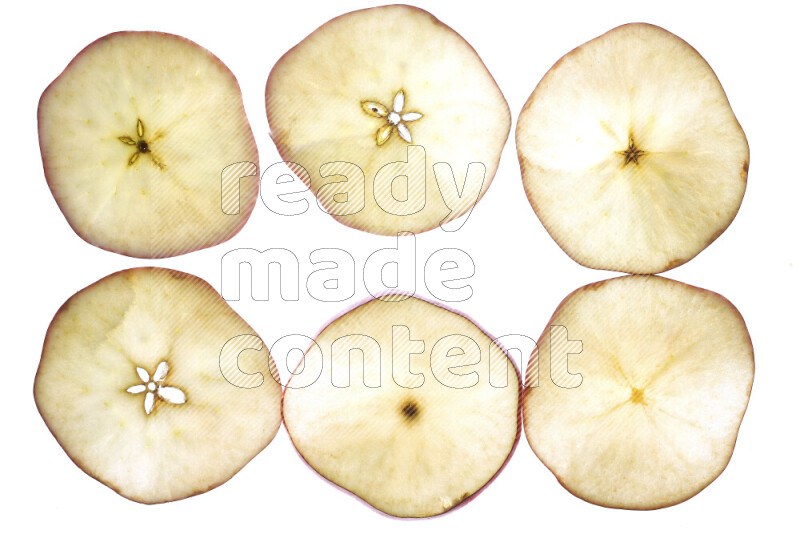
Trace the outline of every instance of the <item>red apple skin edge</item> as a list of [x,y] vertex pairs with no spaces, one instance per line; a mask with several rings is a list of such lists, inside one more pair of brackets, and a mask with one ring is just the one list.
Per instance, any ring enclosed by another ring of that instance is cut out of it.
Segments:
[[[34,394],[34,402],[42,420],[63,451],[83,473],[115,492],[122,497],[133,502],[150,506],[154,506],[168,504],[209,492],[226,483],[267,447],[271,441],[266,444],[229,477],[210,487],[206,490],[169,501],[153,503],[137,501],[121,493],[120,489],[104,482],[88,473],[76,459],[72,457],[64,446],[58,439],[48,423],[39,407]],[[101,279],[78,291],[60,306],[49,326],[44,340],[43,347],[47,345],[55,319],[69,306],[71,301],[74,296],[103,282],[107,279],[122,273],[138,271],[167,271],[173,276],[179,279],[192,278],[201,286],[216,291],[208,282],[197,276],[180,271],[157,267],[138,267],[115,272]],[[41,359],[37,369],[36,378],[41,367]],[[245,322],[250,329],[255,331],[249,324]]]
[[[665,278],[655,275],[625,275],[592,283],[581,287],[571,292],[561,301],[548,322],[544,332],[537,342],[537,347],[545,343],[549,328],[558,313],[569,299],[579,291],[587,289],[596,288],[605,283],[619,278],[634,277],[644,277]],[[725,470],[730,461],[744,416],[737,427],[736,438],[731,450],[731,455],[720,473],[706,485],[693,494],[680,501],[664,506],[649,508],[616,508],[625,510],[642,511],[648,511],[669,508],[685,502],[697,495],[712,484]],[[738,309],[728,299],[716,292],[670,279],[669,280],[694,290],[705,291],[723,300],[736,314],[744,325],[751,347],[752,340],[746,327],[744,319]],[[529,443],[531,449],[537,457],[548,469],[565,490],[582,501],[603,508],[610,508],[601,504],[586,499],[571,491],[548,466]],[[522,391],[523,403],[531,388],[525,386]],[[752,381],[748,390],[748,403],[745,407],[744,414],[748,405],[753,386]],[[753,372],[755,372],[755,366],[753,361]]]
[[[441,21],[429,12],[418,7],[404,4],[394,4],[390,5],[357,10],[337,16],[318,27],[313,33],[324,27],[329,23],[351,14],[372,9],[380,9],[384,7],[405,7],[416,11],[429,17],[436,23],[458,35],[472,51],[481,63],[489,75],[498,91],[508,106],[505,96],[494,78],[477,52],[462,35]],[[469,215],[488,191],[495,176],[489,178],[471,209],[453,220]],[[281,159],[287,162],[291,161],[286,152],[286,148],[270,133],[270,137],[275,145]],[[267,83],[265,93],[265,105],[268,121],[270,113],[270,99],[272,76],[271,70]],[[287,165],[290,169],[307,187],[311,188],[308,175],[308,171],[298,174],[292,166]],[[275,66],[292,54],[311,34],[302,40],[279,58]],[[345,219],[333,218],[338,222],[350,228],[364,232],[367,230],[350,225]],[[502,141],[502,147],[507,143],[511,128]],[[429,229],[419,233],[423,233],[435,229],[437,225]],[[501,157],[498,161],[498,170],[502,155],[501,149]]]
[[[394,516],[376,508],[360,496],[336,484],[325,477],[311,465],[294,445],[295,454],[320,478],[329,485],[340,491],[353,497],[371,510],[385,517],[396,520],[415,521],[431,519],[444,516],[460,508],[470,502],[487,488],[500,474],[505,468],[515,453],[521,437],[522,425],[523,387],[520,372],[515,361],[509,355],[507,349],[498,342],[480,325],[469,316],[448,306],[417,295],[412,292],[390,291],[382,292],[374,298],[366,298],[338,314],[324,325],[313,337],[315,341],[323,331],[342,317],[361,306],[370,302],[390,296],[405,296],[414,297],[420,300],[460,316],[472,322],[478,329],[498,346],[507,358],[515,372],[520,393],[518,398],[517,413],[517,430],[513,445],[504,462],[490,479],[480,488],[467,498],[445,511],[435,515],[422,517],[402,517]],[[281,412],[283,425],[293,445],[294,443],[283,418],[283,404],[286,391],[285,386],[281,401]],[[304,359],[310,349],[312,344],[303,355]],[[295,369],[300,367],[301,360]]]
[[[107,39],[119,34],[139,33],[164,36],[166,38],[184,41],[200,48],[216,60],[233,81],[241,94],[241,88],[236,77],[225,64],[215,55],[208,50],[191,40],[184,37],[163,32],[151,31],[138,32],[134,31],[119,31],[108,34],[94,41],[82,49],[70,62],[66,67],[45,90],[40,98],[37,110],[37,125],[41,124],[42,103],[45,97],[56,83],[73,65],[83,54]],[[223,237],[215,246],[231,239],[242,229],[249,219],[255,206],[258,195],[255,195],[249,205],[240,205],[240,214],[242,221],[228,234]],[[37,126],[38,135],[44,173],[51,195],[56,202],[63,215],[63,210],[56,197],[49,176],[46,154],[42,144],[42,136],[41,127]],[[108,248],[97,245],[85,236],[64,216],[68,224],[77,235],[89,244],[110,252],[119,253]],[[172,257],[185,254],[199,250],[204,247],[200,247],[169,256],[136,256],[128,254],[122,254],[132,257],[144,259],[158,259],[164,257]],[[256,142],[252,132],[252,127],[248,126],[248,130],[250,134],[250,144],[254,153],[258,154]],[[253,162],[257,168],[257,174],[260,178],[260,171],[258,158]],[[240,95],[241,113],[246,117],[244,105]]]
[[[682,41],[701,57],[705,61],[704,57],[693,47],[678,36],[659,26],[648,23],[628,23],[616,27],[593,39],[573,49],[558,60],[547,72],[539,82],[520,112],[520,114],[529,108],[537,90],[548,73],[558,68],[566,56],[577,50],[586,44],[601,38],[612,31],[627,26],[638,24],[644,24],[664,32],[669,33]],[[691,260],[707,249],[732,223],[738,213],[744,198],[744,194],[737,208],[737,212],[730,222],[711,237],[702,249],[690,257],[673,260],[663,270],[656,273],[630,273],[634,274],[659,274],[673,269]],[[749,152],[749,146],[744,131],[734,114],[734,118],[742,131],[743,136],[748,147],[748,158],[744,163],[740,175],[746,185],[750,165]],[[555,238],[548,228],[544,227],[548,234],[563,252],[575,262],[585,267],[601,271],[606,270],[585,265],[566,251]],[[539,219],[537,203],[524,184],[523,180],[523,187],[532,209]],[[522,154],[517,143],[517,153],[521,176],[523,171]],[[715,79],[720,82],[710,65],[706,62]],[[515,130],[515,140],[519,135],[519,121]],[[730,104],[721,82],[720,86],[726,97],[726,101]],[[731,106],[731,113],[734,113]]]

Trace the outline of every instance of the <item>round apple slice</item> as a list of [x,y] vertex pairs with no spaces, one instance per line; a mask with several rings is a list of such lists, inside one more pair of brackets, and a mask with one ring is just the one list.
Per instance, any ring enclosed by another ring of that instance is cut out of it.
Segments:
[[504,97],[476,52],[461,36],[427,12],[414,7],[395,5],[355,11],[329,21],[285,54],[271,71],[266,89],[266,103],[271,135],[282,157],[318,198],[320,205],[340,223],[375,234],[390,235],[406,231],[420,233],[468,213],[487,190],[493,178],[510,128],[510,112]]
[[335,484],[346,489],[384,513],[402,517],[425,517],[444,513],[469,499],[496,476],[513,452],[520,434],[519,418],[521,383],[513,363],[491,338],[465,317],[417,298],[395,295],[367,302],[335,320],[320,333],[286,387],[283,402],[284,423],[297,450],[312,468]]
[[56,201],[71,227],[86,241],[101,248],[134,257],[157,258],[173,256],[216,245],[234,236],[247,221],[258,195],[257,148],[244,110],[238,82],[225,65],[208,51],[183,37],[155,32],[118,32],[102,38],[83,49],[43,94],[39,106],[39,137],[46,178]]
[[666,30],[647,24],[630,24],[616,28],[566,54],[547,73],[528,100],[518,119],[516,138],[525,189],[534,210],[551,236],[572,259],[587,267],[643,274],[662,272],[689,261],[719,236],[736,216],[744,194],[749,162],[749,149],[745,136],[712,69],[691,46]]
[[[207,491],[228,480],[273,439],[280,425],[281,386],[272,378],[276,368],[266,349],[261,347],[256,334],[205,281],[182,272],[155,268],[139,268],[113,274],[76,293],[59,309],[48,330],[34,388],[35,400],[42,417],[61,446],[79,467],[126,498],[146,504],[173,501]],[[239,373],[229,382],[220,370],[235,364],[237,353]]]
[[569,492],[591,503],[613,508],[654,509],[677,504],[697,494],[717,477],[729,462],[750,394],[754,372],[753,349],[745,323],[733,305],[716,293],[654,276],[630,276],[597,283],[578,289],[561,303],[541,339],[529,365],[523,407],[525,432],[535,453]]

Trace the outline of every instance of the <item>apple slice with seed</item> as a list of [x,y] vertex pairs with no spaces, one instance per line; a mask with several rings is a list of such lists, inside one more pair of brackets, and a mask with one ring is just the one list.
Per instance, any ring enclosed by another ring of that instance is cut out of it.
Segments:
[[733,305],[716,293],[654,276],[629,276],[588,285],[575,291],[560,304],[549,325],[538,344],[538,356],[530,360],[524,398],[524,424],[527,438],[535,453],[569,491],[586,501],[608,507],[634,509],[655,509],[677,504],[697,494],[715,479],[728,465],[749,398],[754,374],[753,349],[745,323]]
[[[141,268],[115,273],[78,292],[61,307],[48,330],[34,388],[36,404],[46,424],[71,459],[88,474],[131,500],[146,503],[173,501],[207,491],[228,480],[271,441],[280,426],[280,385],[272,378],[276,370],[267,350],[243,350],[248,347],[258,349],[257,335],[207,283],[191,275],[165,269]],[[242,376],[223,375],[221,370],[237,362]],[[251,379],[247,385],[236,379]],[[224,361],[221,354],[233,357]]]
[[547,231],[570,257],[587,267],[643,274],[662,272],[689,261],[719,236],[734,219],[744,195],[750,155],[746,138],[711,67],[691,46],[666,30],[646,24],[629,24],[617,28],[581,46],[561,58],[542,79],[521,112],[517,126],[516,138],[524,185],[531,204]]
[[258,195],[258,154],[235,77],[219,59],[197,44],[178,36],[154,32],[119,32],[102,38],[84,48],[42,95],[38,110],[40,146],[47,180],[58,205],[72,228],[85,240],[101,248],[134,257],[157,258],[173,256],[216,245],[234,236],[247,221]]
[[458,314],[413,297],[395,295],[363,304],[332,322],[318,336],[297,369],[302,370],[288,382],[283,401],[284,422],[294,444],[308,464],[327,479],[359,497],[378,510],[396,517],[426,517],[443,513],[468,500],[493,479],[510,457],[520,434],[519,415],[521,385],[516,368],[500,347],[471,321]]
[[461,36],[427,12],[414,7],[395,5],[355,11],[329,21],[285,54],[271,71],[266,89],[266,104],[271,134],[281,156],[318,197],[321,206],[342,224],[376,234],[393,235],[405,231],[420,233],[468,213],[490,185],[510,129],[510,113],[504,97],[478,55]]

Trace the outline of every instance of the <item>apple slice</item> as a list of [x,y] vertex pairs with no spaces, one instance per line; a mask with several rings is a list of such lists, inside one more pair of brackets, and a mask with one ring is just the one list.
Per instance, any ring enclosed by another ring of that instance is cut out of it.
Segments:
[[496,476],[510,457],[519,438],[520,380],[512,361],[487,334],[465,317],[417,298],[395,295],[370,301],[336,319],[320,333],[306,355],[285,389],[283,404],[284,423],[295,446],[307,463],[325,478],[351,492],[384,513],[402,517],[425,517],[441,514],[467,501]]
[[[115,273],[78,292],[64,304],[50,324],[34,386],[35,401],[43,419],[61,446],[79,468],[128,499],[144,503],[173,501],[207,491],[227,481],[272,440],[280,425],[281,386],[273,379],[275,366],[267,350],[243,350],[258,347],[252,340],[258,336],[205,281],[181,272],[156,268],[139,268]],[[236,364],[250,383],[226,380],[221,371],[223,349],[234,356],[227,364]]]
[[654,276],[629,276],[588,285],[575,291],[562,302],[549,324],[561,326],[546,330],[529,365],[524,400],[524,423],[527,439],[536,454],[569,492],[591,503],[613,508],[654,509],[677,504],[697,494],[717,477],[729,462],[750,394],[754,372],[753,349],[745,323],[733,305],[716,293]]
[[559,246],[574,260],[587,267],[643,274],[665,271],[691,260],[726,229],[737,213],[745,190],[750,154],[745,136],[712,69],[694,49],[678,37],[658,27],[646,24],[629,24],[617,28],[581,46],[561,58],[543,78],[520,113],[516,137],[525,190],[538,217]]
[[375,234],[394,235],[402,231],[421,233],[469,212],[491,184],[510,128],[510,112],[504,97],[476,52],[461,36],[427,12],[414,7],[393,5],[352,12],[329,21],[285,54],[271,71],[266,89],[266,104],[271,134],[281,156],[318,197],[320,205],[342,224]]
[[71,227],[86,241],[101,248],[134,257],[157,258],[173,256],[216,245],[234,236],[247,221],[258,195],[258,152],[244,110],[238,82],[225,65],[208,51],[183,37],[157,32],[118,32],[102,38],[84,48],[42,95],[39,106],[39,137],[46,178],[56,201]]

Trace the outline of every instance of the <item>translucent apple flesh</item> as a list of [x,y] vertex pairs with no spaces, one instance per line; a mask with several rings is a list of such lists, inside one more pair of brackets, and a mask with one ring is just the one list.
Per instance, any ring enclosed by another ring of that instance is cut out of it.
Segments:
[[284,423],[296,448],[310,466],[327,479],[359,497],[377,509],[393,516],[426,517],[444,513],[469,499],[495,477],[511,455],[519,436],[519,409],[521,386],[515,367],[499,346],[466,317],[413,297],[406,300],[374,300],[351,311],[329,324],[316,339],[322,357],[309,350],[299,368],[315,376],[321,362],[323,371],[315,382],[294,375],[286,387],[283,404]]
[[[267,113],[273,139],[280,153],[318,197],[321,204],[340,223],[372,233],[392,236],[401,231],[423,232],[469,212],[491,184],[510,128],[510,113],[506,101],[476,52],[462,37],[428,13],[417,8],[394,5],[356,11],[329,21],[284,55],[271,71],[266,90]],[[417,162],[413,168],[385,167],[396,162]],[[425,149],[411,155],[409,148],[415,145]],[[381,168],[388,175],[375,179]]]
[[666,271],[691,259],[718,237],[734,219],[743,198],[749,164],[749,147],[721,86],[710,66],[689,44],[663,29],[645,24],[629,24],[613,30],[581,46],[561,58],[542,79],[520,114],[516,130],[517,146],[527,196],[544,226],[563,250],[578,263],[593,268],[644,274]]
[[612,508],[653,509],[674,505],[692,497],[713,481],[727,467],[748,402],[754,374],[753,350],[745,322],[731,303],[716,293],[654,276],[633,276],[609,280],[580,288],[564,300],[549,323],[566,327],[569,340],[581,340],[577,347],[565,338],[550,338],[550,327],[538,342],[538,356],[531,359],[528,371],[529,388],[524,391],[524,431],[533,450],[567,490],[589,502]]
[[50,430],[72,460],[88,474],[131,500],[146,503],[173,501],[207,491],[228,480],[271,441],[280,426],[280,385],[268,375],[275,369],[266,348],[241,352],[238,363],[242,371],[266,376],[260,387],[240,388],[227,381],[220,372],[220,351],[232,337],[257,335],[207,283],[191,275],[165,269],[141,268],[115,273],[78,292],[61,307],[48,330],[34,388],[36,405]]
[[[177,255],[221,243],[236,234],[248,219],[258,194],[258,153],[245,113],[237,80],[219,59],[197,44],[175,35],[153,32],[118,32],[99,39],[82,51],[42,95],[38,111],[40,144],[47,181],[58,205],[73,229],[85,240],[101,248],[136,257],[158,258]],[[239,181],[238,176],[223,179],[223,171],[253,176]]]

